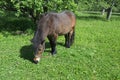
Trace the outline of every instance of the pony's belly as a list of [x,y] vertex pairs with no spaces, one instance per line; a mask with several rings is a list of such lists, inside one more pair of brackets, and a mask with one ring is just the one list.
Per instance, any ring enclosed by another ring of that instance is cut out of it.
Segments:
[[64,30],[59,32],[58,35],[64,35],[70,32],[72,30],[68,30],[64,29]]

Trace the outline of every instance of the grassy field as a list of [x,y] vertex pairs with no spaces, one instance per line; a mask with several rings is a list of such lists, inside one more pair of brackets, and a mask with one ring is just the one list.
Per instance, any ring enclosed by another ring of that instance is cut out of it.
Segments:
[[[75,42],[73,46],[72,47],[68,49],[63,46],[64,44],[64,37],[62,36],[59,37],[57,42],[57,52],[58,52],[55,56],[51,56],[49,55],[50,49],[49,44],[47,38],[46,41],[46,49],[43,55],[41,62],[36,65],[36,64],[32,63],[33,53],[32,46],[30,40],[33,36],[33,28],[29,30],[29,27],[34,27],[33,23],[29,20],[24,18],[17,18],[6,16],[0,16],[0,80],[120,80],[120,16],[112,16],[111,20],[107,22],[104,18],[104,16],[92,14],[84,14],[80,13],[77,17],[76,31]],[[24,32],[24,33],[20,31],[21,30],[25,31]]]

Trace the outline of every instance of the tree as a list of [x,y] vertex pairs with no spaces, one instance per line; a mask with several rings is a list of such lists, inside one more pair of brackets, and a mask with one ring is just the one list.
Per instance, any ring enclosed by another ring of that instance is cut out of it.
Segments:
[[0,8],[3,10],[15,11],[16,16],[25,15],[29,16],[35,23],[40,14],[50,11],[54,11],[59,12],[63,10],[67,10],[76,11],[77,7],[77,4],[73,1],[75,0],[2,0],[4,1],[0,1]]
[[111,5],[110,6],[109,8],[108,6],[107,13],[107,18],[106,16],[107,20],[110,20],[112,12],[112,9],[115,3],[114,0],[113,0]]
[[[119,7],[117,7],[118,3],[120,3],[120,1],[118,0],[103,0],[106,4],[102,6],[105,8],[106,8],[107,15],[106,18],[108,20],[110,20],[112,14],[112,10],[116,11],[115,10],[117,11],[117,8],[119,11]],[[106,5],[108,6],[105,6]]]

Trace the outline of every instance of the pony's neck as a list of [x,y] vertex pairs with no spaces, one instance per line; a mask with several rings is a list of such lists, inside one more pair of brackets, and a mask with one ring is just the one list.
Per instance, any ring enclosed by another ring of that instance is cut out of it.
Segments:
[[46,36],[47,38],[47,33],[42,30],[37,30],[37,34],[36,32],[38,42],[40,42],[40,43],[44,41],[45,41]]

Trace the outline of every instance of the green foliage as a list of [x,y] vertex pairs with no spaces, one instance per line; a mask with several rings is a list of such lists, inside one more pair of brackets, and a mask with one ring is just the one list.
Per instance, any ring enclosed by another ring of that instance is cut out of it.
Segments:
[[74,0],[51,0],[50,2],[49,0],[47,7],[48,5],[48,10],[50,11],[54,10],[52,11],[57,11],[58,12],[63,10],[67,10],[76,11],[77,9],[77,4],[75,4]]
[[[13,10],[17,10],[17,11],[16,15],[19,16],[21,14],[25,14],[35,18],[39,14],[46,12],[46,10],[44,10],[44,7],[48,8],[47,9],[47,11],[54,11],[59,12],[63,10],[64,10],[68,9],[66,10],[77,11],[78,9],[81,10],[102,10],[104,8],[106,9],[112,5],[114,1],[114,5],[113,10],[114,11],[120,12],[120,0],[3,0],[1,1],[0,2],[0,8],[4,10],[4,9],[7,10],[5,9]],[[33,13],[32,15],[29,13]]]
[[[6,0],[4,1],[0,1],[1,7],[1,9],[5,9],[5,10],[9,8],[9,10],[13,10],[13,8],[16,12],[16,16],[25,15],[26,15],[30,17],[35,21],[36,21],[36,20],[40,14],[41,14],[48,11],[54,11],[59,12],[65,10],[77,11],[77,6],[75,2],[73,1],[75,0],[8,0],[10,1]],[[45,9],[46,7],[46,11]],[[6,8],[3,8],[4,7]]]
[[43,12],[42,4],[42,0],[21,0],[15,1],[17,0],[11,0],[12,4],[13,2],[14,7],[17,11],[16,16],[24,15],[28,15],[29,16],[33,19],[36,19],[36,16],[37,18],[39,14]]

